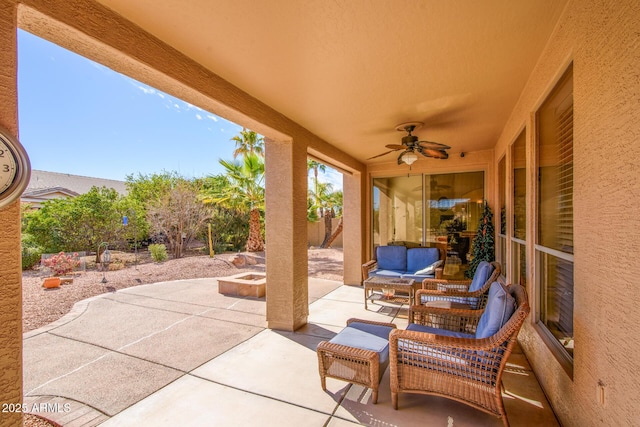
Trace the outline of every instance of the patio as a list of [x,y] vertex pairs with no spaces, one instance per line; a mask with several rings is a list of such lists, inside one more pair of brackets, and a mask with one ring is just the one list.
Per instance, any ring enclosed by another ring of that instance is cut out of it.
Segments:
[[[309,278],[309,324],[293,333],[266,329],[266,300],[248,297],[226,296],[218,293],[216,279],[200,279],[166,282],[129,288],[79,302],[71,313],[58,321],[24,335],[24,402],[30,408],[45,403],[40,415],[66,426],[109,426],[294,425],[298,426],[395,425],[502,426],[499,420],[461,404],[437,397],[403,394],[399,400],[400,409],[396,412],[391,405],[388,370],[383,378],[377,406],[370,403],[370,390],[340,381],[328,379],[328,393],[321,391],[315,348],[320,341],[328,339],[343,328],[347,319],[352,317],[395,322],[400,329],[406,326],[406,306],[371,304],[368,311],[364,309],[362,289],[332,281]],[[505,393],[504,398],[511,426],[559,425],[525,357],[519,349],[511,357],[504,377]]]

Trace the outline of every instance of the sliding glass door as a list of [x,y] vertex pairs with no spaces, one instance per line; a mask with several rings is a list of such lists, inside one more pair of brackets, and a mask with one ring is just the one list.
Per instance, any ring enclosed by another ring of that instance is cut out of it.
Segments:
[[467,172],[463,173],[412,175],[408,176],[373,178],[373,246],[394,245],[444,247],[450,256],[457,256],[463,265],[467,263],[471,244],[480,218],[484,193],[484,172]]
[[384,178],[375,178],[373,188],[373,238],[374,246],[394,244],[410,246],[421,246],[424,240],[423,235],[423,192],[421,175]]

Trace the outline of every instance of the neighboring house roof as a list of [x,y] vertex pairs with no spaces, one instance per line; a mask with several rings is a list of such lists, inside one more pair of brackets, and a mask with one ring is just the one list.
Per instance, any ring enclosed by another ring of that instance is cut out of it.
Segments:
[[31,204],[31,208],[40,208],[42,203],[48,200],[55,199],[73,197],[86,193],[94,186],[99,188],[104,187],[111,188],[117,191],[119,194],[126,195],[127,191],[124,181],[97,178],[54,172],[36,170],[32,170],[30,181],[26,189],[21,196],[21,202]]
[[21,202],[30,204],[32,208],[40,208],[43,202],[54,199],[73,197],[77,196],[80,194],[62,187],[53,187],[51,188],[30,190],[26,190],[21,197]]
[[22,195],[22,199],[30,197],[39,198],[49,195],[59,193],[65,196],[70,197],[78,196],[80,194],[62,187],[53,187],[51,188],[47,188],[31,190],[27,189]]
[[31,170],[31,178],[24,195],[32,191],[39,190],[62,188],[72,192],[77,193],[76,195],[87,193],[93,186],[112,188],[122,195],[127,195],[127,190],[124,181],[121,181],[61,173],[36,170]]

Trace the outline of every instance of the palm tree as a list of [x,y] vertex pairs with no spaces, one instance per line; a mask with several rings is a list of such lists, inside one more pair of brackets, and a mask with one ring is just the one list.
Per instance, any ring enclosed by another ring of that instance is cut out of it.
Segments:
[[[328,238],[325,233],[325,238],[322,247],[325,248],[330,248],[335,239],[339,236],[343,229],[343,217],[342,213],[343,201],[343,191],[335,191],[329,195],[330,201],[333,207],[333,210],[335,214],[334,216],[338,216],[340,217],[338,225],[335,230]],[[326,234],[326,227],[325,232]]]
[[333,191],[333,186],[329,183],[317,183],[316,187],[318,191],[313,193],[314,197],[318,200],[318,206],[325,223],[325,236],[321,247],[326,248],[333,242],[339,233],[339,231],[332,237],[332,219],[341,213],[342,205],[342,200],[343,196],[341,191]]
[[314,192],[316,195],[315,204],[319,207],[318,191],[319,193],[318,184],[318,169],[324,173],[326,170],[326,165],[316,161],[308,159],[307,162],[307,167],[308,171],[313,169],[314,173]]
[[235,141],[237,147],[233,153],[234,160],[240,156],[244,156],[248,154],[262,156],[264,155],[264,138],[259,135],[255,132],[243,128],[239,135],[232,137],[230,141]]
[[252,252],[264,251],[264,243],[262,237],[261,221],[260,212],[264,210],[264,160],[255,153],[248,153],[243,155],[243,160],[230,162],[222,159],[218,161],[226,170],[225,176],[228,181],[228,185],[212,187],[203,197],[204,203],[217,203],[224,207],[249,213],[249,235],[247,243],[247,251]]

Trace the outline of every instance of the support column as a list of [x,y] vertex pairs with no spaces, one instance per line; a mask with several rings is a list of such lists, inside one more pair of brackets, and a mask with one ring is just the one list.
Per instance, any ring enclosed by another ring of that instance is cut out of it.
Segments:
[[365,193],[366,189],[365,174],[355,173],[352,175],[343,174],[343,216],[344,225],[343,229],[344,277],[344,283],[351,285],[361,285],[362,281],[361,265],[364,263],[366,238],[365,233],[366,224],[365,217]]
[[306,144],[299,142],[274,141],[267,139],[265,143],[265,201],[266,251],[267,295],[266,299],[268,328],[293,331],[306,324],[308,316],[308,274],[307,229],[306,211],[307,207],[307,172],[306,163],[307,155]]
[[[17,404],[22,402],[22,312],[21,279],[20,220],[20,202],[16,201],[10,205],[0,209],[0,276],[2,280],[0,291],[0,402]],[[17,109],[17,17],[15,2],[9,1],[0,5],[0,61],[0,124],[15,134],[18,130]],[[0,413],[0,423],[4,426],[22,426],[22,414],[18,412]]]

